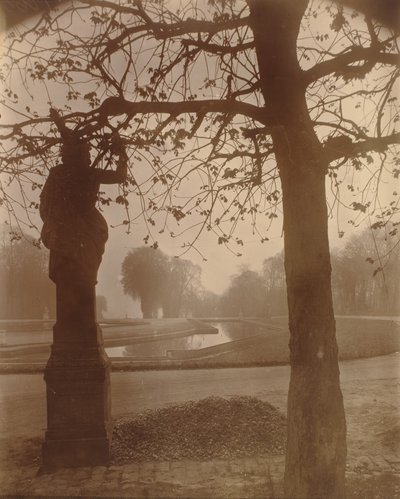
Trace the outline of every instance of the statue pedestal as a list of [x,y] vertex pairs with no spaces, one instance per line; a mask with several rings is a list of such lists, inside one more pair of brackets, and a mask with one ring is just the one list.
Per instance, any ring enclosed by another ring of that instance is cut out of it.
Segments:
[[50,358],[47,364],[44,377],[47,389],[47,429],[42,450],[42,462],[44,466],[53,466],[62,467],[103,465],[109,463],[112,426],[110,390],[110,362],[104,350],[101,329],[97,324],[83,328],[60,326],[56,324],[54,328],[54,341]]

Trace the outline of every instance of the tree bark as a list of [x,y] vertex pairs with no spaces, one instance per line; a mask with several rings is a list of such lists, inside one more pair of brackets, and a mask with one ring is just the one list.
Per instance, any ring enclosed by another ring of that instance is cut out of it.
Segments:
[[346,455],[346,430],[343,403],[339,380],[339,371],[331,286],[331,269],[328,237],[325,177],[328,166],[323,158],[322,147],[314,131],[309,115],[296,52],[296,44],[300,23],[308,2],[307,0],[249,0],[251,24],[253,29],[260,74],[261,87],[266,103],[280,123],[272,132],[273,145],[280,174],[283,195],[285,266],[289,317],[291,374],[288,398],[288,433],[285,475],[285,497],[343,499]]
[[[325,176],[319,169],[308,166],[297,159],[297,169],[288,172],[288,164],[281,165],[281,174],[284,202],[285,263],[289,316],[291,373],[288,401],[288,438],[285,475],[285,492],[288,497],[317,497],[342,499],[344,495],[344,479],[346,455],[344,407],[340,389],[338,359],[331,291],[329,249],[327,233],[327,213],[325,195]],[[291,142],[296,153],[295,143]]]

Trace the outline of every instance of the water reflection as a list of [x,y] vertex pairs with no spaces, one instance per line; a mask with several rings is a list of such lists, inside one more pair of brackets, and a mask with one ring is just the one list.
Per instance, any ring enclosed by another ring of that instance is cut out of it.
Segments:
[[106,348],[107,354],[111,357],[137,357],[144,358],[167,357],[167,350],[196,350],[226,343],[259,334],[266,330],[264,328],[254,324],[242,322],[214,322],[208,324],[218,329],[218,334],[193,334],[185,337],[165,339],[154,341],[119,347]]

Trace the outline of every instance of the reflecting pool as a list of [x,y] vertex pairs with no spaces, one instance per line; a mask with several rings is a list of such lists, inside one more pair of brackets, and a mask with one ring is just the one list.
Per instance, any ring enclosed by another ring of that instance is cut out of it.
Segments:
[[207,322],[207,324],[218,329],[218,333],[212,334],[194,334],[183,337],[157,340],[118,347],[105,348],[107,353],[110,357],[129,357],[152,358],[166,357],[169,350],[196,350],[226,343],[257,335],[266,331],[266,328],[255,324],[237,321],[235,322]]

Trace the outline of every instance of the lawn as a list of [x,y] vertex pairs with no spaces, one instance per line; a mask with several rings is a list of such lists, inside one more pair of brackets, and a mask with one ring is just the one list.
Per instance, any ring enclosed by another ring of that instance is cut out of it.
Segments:
[[[337,318],[336,323],[336,333],[340,360],[380,356],[400,351],[400,325],[392,320]],[[289,360],[289,331],[287,325],[287,318],[275,318],[267,323],[283,327],[281,331],[266,327],[265,335],[258,335],[253,340],[243,344],[234,342],[226,347],[225,351],[220,352],[213,356],[189,362],[198,366],[251,365],[264,365],[287,364]]]

